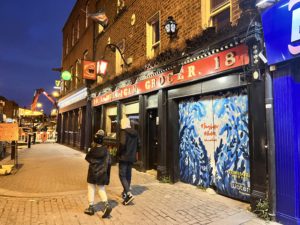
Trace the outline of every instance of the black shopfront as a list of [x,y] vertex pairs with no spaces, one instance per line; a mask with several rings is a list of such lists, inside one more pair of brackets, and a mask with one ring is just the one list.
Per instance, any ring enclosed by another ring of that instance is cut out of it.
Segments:
[[[257,199],[264,198],[266,191],[266,176],[267,178],[265,144],[266,140],[265,127],[264,81],[250,81],[246,67],[250,63],[249,48],[243,43],[236,43],[220,47],[206,55],[200,52],[193,57],[179,61],[176,66],[172,65],[166,65],[154,71],[145,71],[132,83],[128,82],[124,85],[120,85],[105,92],[96,93],[97,97],[93,101],[94,112],[93,121],[94,132],[101,127],[108,134],[107,141],[116,147],[118,146],[118,134],[120,130],[120,120],[126,116],[139,131],[141,146],[138,164],[142,171],[153,169],[157,171],[157,179],[169,178],[172,182],[181,181],[206,188],[213,187],[219,193],[237,199],[253,202]],[[179,64],[181,70],[175,71]]]

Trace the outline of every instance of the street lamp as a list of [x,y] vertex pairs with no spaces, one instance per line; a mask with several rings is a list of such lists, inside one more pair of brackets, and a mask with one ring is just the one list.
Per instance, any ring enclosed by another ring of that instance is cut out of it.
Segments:
[[71,80],[72,76],[72,74],[68,71],[66,70],[61,73],[61,77],[64,81],[68,81]]
[[56,98],[60,96],[58,92],[59,91],[53,91],[52,94],[52,96]]
[[38,108],[42,108],[43,104],[42,106],[42,103],[38,102],[36,106]]
[[178,29],[177,28],[177,24],[173,18],[172,16],[169,16],[167,20],[164,25],[165,30],[167,34],[167,36],[168,34],[170,38],[175,37],[177,34]]

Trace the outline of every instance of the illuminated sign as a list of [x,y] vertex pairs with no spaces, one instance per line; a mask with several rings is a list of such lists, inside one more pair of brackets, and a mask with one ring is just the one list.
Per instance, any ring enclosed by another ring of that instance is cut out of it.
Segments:
[[92,80],[96,80],[96,62],[90,61],[83,61],[83,78],[85,79]]
[[217,53],[205,58],[183,65],[181,70],[178,74],[173,74],[173,70],[167,71],[144,80],[139,81],[135,84],[126,86],[116,90],[112,92],[105,93],[104,95],[98,96],[92,102],[93,106],[97,106],[103,104],[121,99],[127,98],[136,95],[149,92],[160,89],[191,81],[200,79],[218,73],[245,65],[249,64],[248,49],[246,45],[242,45]]
[[55,80],[55,85],[56,87],[60,87],[61,83],[61,80]]
[[58,104],[59,108],[62,108],[68,106],[77,102],[86,98],[87,96],[87,88],[85,88],[81,90],[70,96],[59,101]]
[[262,13],[262,19],[266,49],[268,64],[270,65],[278,63],[292,59],[300,56],[300,0],[281,0],[271,8]]

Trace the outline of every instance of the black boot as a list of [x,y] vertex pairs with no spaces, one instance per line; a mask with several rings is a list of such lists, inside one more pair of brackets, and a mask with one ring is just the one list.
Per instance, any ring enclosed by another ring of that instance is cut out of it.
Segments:
[[90,215],[94,215],[95,214],[95,210],[93,206],[94,205],[90,205],[87,209],[85,209],[84,213]]
[[108,218],[112,210],[112,209],[108,202],[105,202],[105,209],[104,207],[102,218]]

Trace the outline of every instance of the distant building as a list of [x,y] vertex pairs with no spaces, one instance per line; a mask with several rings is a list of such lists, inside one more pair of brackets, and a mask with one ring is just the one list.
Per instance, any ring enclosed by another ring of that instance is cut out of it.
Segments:
[[2,110],[2,114],[6,116],[4,116],[6,122],[17,122],[18,120],[18,111],[19,107],[17,103],[14,101],[9,100],[2,96],[0,96],[0,115]]

